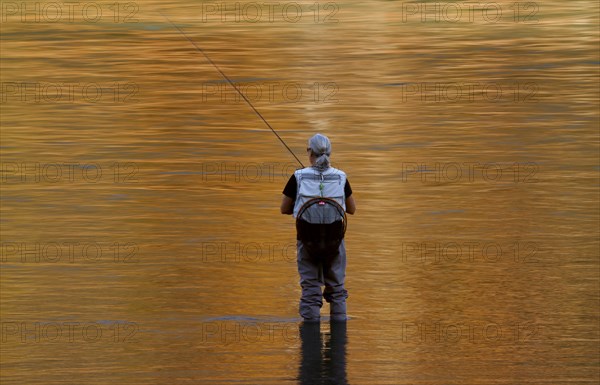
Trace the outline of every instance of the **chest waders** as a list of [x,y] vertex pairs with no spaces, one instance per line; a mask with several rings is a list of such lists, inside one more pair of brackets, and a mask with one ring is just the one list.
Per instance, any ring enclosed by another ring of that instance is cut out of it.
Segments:
[[[299,305],[299,312],[305,321],[320,321],[320,311],[324,299],[330,303],[330,316],[332,321],[346,321],[346,300],[348,293],[344,286],[346,262],[346,255],[344,238],[346,229],[345,192],[346,174],[342,171],[331,167],[321,173],[309,167],[295,172],[298,184],[297,198],[294,208],[294,215],[296,219],[297,239],[297,258],[302,294]],[[320,289],[324,284],[325,290]]]

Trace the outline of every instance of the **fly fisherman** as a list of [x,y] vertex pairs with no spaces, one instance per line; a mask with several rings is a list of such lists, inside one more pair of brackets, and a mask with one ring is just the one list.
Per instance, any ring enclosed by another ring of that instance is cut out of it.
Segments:
[[[323,296],[330,305],[331,321],[346,321],[346,300],[348,293],[344,286],[346,263],[346,256],[345,245],[342,234],[339,242],[332,251],[320,252],[313,249],[309,252],[308,243],[302,241],[299,233],[297,239],[297,260],[302,292],[299,308],[299,313],[306,322],[320,322],[320,309],[323,303]],[[298,170],[291,176],[284,189],[281,210],[281,214],[293,214],[296,219],[306,203],[316,197],[331,198],[323,201],[334,201],[341,210],[353,215],[356,209],[350,185],[344,172],[330,166],[331,144],[329,139],[325,135],[317,134],[309,139],[307,151],[311,166]],[[316,237],[325,233],[318,231],[309,236]],[[322,285],[326,286],[324,292],[320,291]],[[320,205],[325,204],[321,200]]]

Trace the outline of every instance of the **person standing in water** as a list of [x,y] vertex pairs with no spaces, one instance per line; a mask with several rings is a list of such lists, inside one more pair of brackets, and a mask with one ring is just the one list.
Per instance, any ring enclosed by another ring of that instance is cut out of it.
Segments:
[[[306,322],[320,322],[320,309],[323,303],[323,296],[330,305],[331,321],[346,321],[346,300],[348,293],[344,286],[346,263],[346,256],[345,243],[343,239],[335,251],[327,255],[311,255],[306,246],[298,237],[297,244],[297,261],[302,291],[299,307],[299,313]],[[309,139],[308,143],[307,152],[311,166],[298,170],[291,176],[284,189],[281,207],[281,214],[293,214],[296,218],[302,206],[306,202],[305,198],[319,196],[327,198],[334,198],[347,214],[354,214],[356,208],[350,185],[344,172],[330,166],[331,144],[329,139],[325,135],[317,134]],[[324,292],[320,291],[322,285],[326,286]],[[328,184],[325,189],[324,183]]]

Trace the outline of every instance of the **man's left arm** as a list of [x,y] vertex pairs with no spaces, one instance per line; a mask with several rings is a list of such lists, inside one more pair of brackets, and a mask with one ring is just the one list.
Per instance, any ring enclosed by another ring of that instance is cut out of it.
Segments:
[[283,196],[280,208],[281,214],[293,214],[293,210],[295,201],[295,197],[297,188],[297,183],[296,178],[294,174],[292,174],[285,187],[283,192]]
[[283,195],[282,203],[280,208],[281,214],[289,214],[287,215],[293,214],[294,200],[291,198],[285,195]]

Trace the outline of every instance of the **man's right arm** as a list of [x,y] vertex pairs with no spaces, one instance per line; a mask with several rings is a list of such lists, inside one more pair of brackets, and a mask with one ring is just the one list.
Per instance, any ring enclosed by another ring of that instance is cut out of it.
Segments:
[[346,211],[347,213],[352,215],[355,213],[356,209],[355,200],[354,202],[354,198],[352,195],[347,198],[346,199],[345,203],[346,207]]
[[354,200],[351,186],[347,179],[344,188],[344,193],[346,197],[345,201],[346,211],[349,214],[354,214],[356,210],[356,205]]

